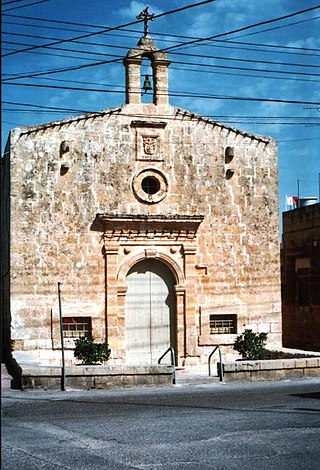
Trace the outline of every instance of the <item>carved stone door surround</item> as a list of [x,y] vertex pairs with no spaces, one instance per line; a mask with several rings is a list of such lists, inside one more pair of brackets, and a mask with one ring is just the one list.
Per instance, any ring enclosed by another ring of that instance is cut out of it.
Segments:
[[175,280],[175,291],[177,346],[177,358],[179,364],[183,364],[186,357],[194,354],[193,336],[195,329],[194,281],[195,271],[194,255],[196,254],[196,232],[204,216],[121,215],[97,214],[91,229],[103,232],[105,267],[105,301],[106,335],[110,346],[119,363],[125,363],[125,315],[126,277],[131,267],[145,259],[154,259],[162,262],[170,269]]

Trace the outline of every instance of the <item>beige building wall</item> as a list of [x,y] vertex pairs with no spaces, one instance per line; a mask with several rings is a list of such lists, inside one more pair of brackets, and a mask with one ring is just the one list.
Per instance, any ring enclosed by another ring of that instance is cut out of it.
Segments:
[[[267,332],[270,346],[281,345],[280,278],[279,268],[277,147],[273,140],[234,129],[171,106],[158,98],[155,103],[143,104],[127,97],[127,104],[120,107],[34,127],[15,129],[10,136],[11,196],[11,333],[17,359],[54,363],[60,360],[59,323],[57,283],[62,282],[62,307],[64,317],[92,317],[92,334],[97,341],[104,341],[107,334],[112,353],[111,363],[125,363],[125,314],[126,276],[131,267],[140,260],[147,258],[159,260],[169,267],[175,279],[177,340],[176,345],[179,364],[204,364],[214,345],[224,345],[224,351],[229,354],[236,334],[211,334],[210,315],[237,315],[237,333],[247,328]],[[150,55],[155,71],[160,68],[158,90],[165,90],[168,64],[164,59]],[[141,188],[145,178],[156,183],[155,194],[148,194]],[[126,69],[128,75],[133,66],[128,58]],[[72,349],[67,352],[67,359],[72,360]],[[72,339],[65,346],[72,348]],[[127,88],[131,80],[127,75]]]

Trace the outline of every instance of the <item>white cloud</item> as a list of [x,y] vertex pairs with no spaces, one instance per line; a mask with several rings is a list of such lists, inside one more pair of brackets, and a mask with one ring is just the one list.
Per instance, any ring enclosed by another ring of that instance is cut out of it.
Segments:
[[[128,7],[120,8],[117,13],[122,17],[129,21],[130,19],[135,20],[137,15],[146,8],[146,4],[147,3],[134,0],[130,0],[130,4]],[[148,5],[150,14],[154,13],[159,14],[163,12],[158,8],[149,3]]]

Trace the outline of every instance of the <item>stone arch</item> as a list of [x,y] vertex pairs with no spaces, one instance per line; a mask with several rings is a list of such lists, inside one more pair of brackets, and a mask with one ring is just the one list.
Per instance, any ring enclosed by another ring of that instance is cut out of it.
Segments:
[[152,38],[148,35],[141,38],[136,48],[130,50],[123,62],[126,70],[126,104],[141,104],[141,64],[144,57],[150,60],[153,73],[153,82],[154,86],[153,97],[153,103],[157,105],[168,105],[168,68],[170,63],[167,59],[166,54],[155,47]]
[[167,254],[163,252],[156,249],[146,249],[126,258],[126,259],[122,264],[119,269],[117,277],[117,282],[118,290],[122,292],[125,287],[125,283],[126,277],[129,271],[134,265],[143,260],[147,258],[153,258],[163,262],[171,271],[176,282],[177,286],[181,287],[185,286],[185,277],[183,272],[178,263],[171,257]]
[[124,330],[126,364],[156,364],[163,353],[170,347],[177,351],[177,332],[176,279],[171,269],[158,257],[149,256],[144,258],[133,265],[128,272],[126,279],[127,288],[125,297],[124,312]]

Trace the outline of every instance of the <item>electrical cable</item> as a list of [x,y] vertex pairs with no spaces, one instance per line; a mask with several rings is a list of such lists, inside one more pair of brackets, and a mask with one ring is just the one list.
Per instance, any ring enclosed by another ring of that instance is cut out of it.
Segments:
[[[182,97],[204,99],[228,100],[239,101],[266,102],[289,104],[295,104],[320,105],[320,102],[314,102],[299,100],[288,100],[268,98],[246,97],[229,96],[221,95],[223,96],[206,94],[188,93],[182,93],[171,91],[168,96],[175,97]],[[42,88],[48,88],[69,90],[73,90],[90,92],[115,93],[119,93],[123,94],[123,91],[113,90],[104,90],[88,88],[74,87],[69,87],[53,85],[34,84],[22,83],[10,83],[6,82],[5,85],[18,86],[22,86]]]
[[14,7],[8,8],[2,11],[5,12],[10,11],[27,7],[42,3],[45,3],[51,0],[38,0],[32,3],[18,6]]
[[[320,56],[320,50],[320,49],[316,49],[300,47],[286,46],[258,43],[251,43],[240,41],[218,40],[213,40],[203,46],[224,49],[240,50],[250,52],[269,53],[274,54],[299,55],[307,57]],[[14,22],[6,21],[2,21],[2,24],[12,24],[16,26],[33,27],[43,29],[44,26],[32,24],[18,24]],[[196,39],[195,37],[176,35],[166,34],[164,36],[169,37]],[[104,35],[108,36],[112,36],[128,38],[128,35],[123,35],[112,33]],[[66,31],[64,28],[52,27],[45,25],[46,30],[50,29]],[[179,43],[179,41],[175,41],[168,39],[160,39],[159,42]],[[160,33],[154,33],[153,31],[152,36],[156,35],[163,36],[164,34]],[[82,41],[82,43],[91,45],[95,43]],[[132,31],[137,32],[137,30],[123,29],[123,31]],[[141,35],[129,36],[138,39]],[[269,47],[273,50],[264,49],[260,49],[265,47]],[[245,45],[248,47],[240,47],[234,45]],[[84,32],[81,30],[68,30],[71,31]],[[253,47],[250,46],[258,46],[261,48]],[[24,43],[19,45],[29,45]],[[128,45],[122,47],[128,48]],[[219,44],[212,44],[214,43],[221,43]],[[65,48],[61,48],[62,51]],[[284,50],[278,50],[280,49],[286,49]],[[314,51],[319,52],[318,54]]]
[[[309,48],[293,46],[283,46],[272,44],[254,43],[250,43],[241,41],[225,40],[220,40],[216,39],[211,41],[214,42],[236,44],[241,44],[250,46],[269,47],[275,49],[279,48],[284,49],[289,49],[293,51],[315,51],[319,52],[320,49],[313,48]],[[26,16],[22,16],[10,14],[4,14],[2,15],[15,18],[37,20],[37,21],[62,24],[67,25],[71,25],[88,27],[92,28],[111,29],[111,28],[104,25],[95,25],[91,24],[57,20]],[[183,39],[202,39],[197,37],[191,36],[180,35],[165,33],[161,33],[153,31],[151,36],[162,36]],[[131,32],[139,34],[136,38],[141,38],[141,31],[139,30],[124,28],[119,28],[119,30],[126,32]],[[121,35],[114,33],[108,33],[101,33],[111,36],[124,37],[128,38],[128,35]],[[68,28],[52,28],[57,29],[64,31],[68,31]],[[84,31],[74,30],[70,29],[69,31],[74,32],[82,32]],[[37,27],[42,28],[42,26],[38,25],[31,25]],[[162,39],[163,43],[168,41],[166,39]],[[14,25],[19,27],[19,24],[15,22]],[[20,24],[23,26],[31,26],[26,24]],[[50,29],[50,27],[46,26],[46,29]],[[211,44],[207,44],[208,47]],[[3,22],[4,24],[7,22]]]
[[[225,57],[208,55],[200,54],[194,54],[179,52],[172,52],[171,55],[183,56],[188,57],[195,57],[218,60],[237,61],[241,62],[256,63],[276,65],[283,66],[302,67],[315,68],[320,68],[320,65],[307,64],[284,62],[271,61],[263,60],[251,59],[247,59],[231,57]],[[89,43],[85,41],[77,41],[76,44],[82,44],[96,46],[100,46],[104,48],[114,48],[118,49],[127,50],[127,47],[123,46],[109,44],[95,43]],[[110,56],[110,54],[101,53],[94,51],[95,52],[81,50],[77,51],[73,49],[61,48],[56,49],[64,50],[72,52],[83,53],[89,54],[98,55]],[[4,31],[3,34],[14,36],[33,38],[36,36],[33,35],[15,33],[11,33]],[[39,39],[56,40],[57,38],[38,36]]]
[[[278,18],[267,20],[240,28],[236,29],[237,30],[227,32],[212,36],[208,38],[204,38],[192,40],[185,43],[175,45],[162,49],[162,51],[166,51],[179,48],[180,47],[184,47],[187,45],[195,44],[201,42],[214,39],[252,28],[263,24],[267,24],[294,16],[320,8],[320,6],[318,6],[292,13]],[[60,44],[66,42],[74,41],[95,35],[101,34],[103,31],[84,34],[73,39],[56,41],[45,45],[32,46],[19,52],[23,52],[37,48],[45,48],[53,45]],[[99,62],[95,64],[85,64],[74,67],[70,67],[65,69],[65,71],[78,70],[84,68],[100,65],[107,62]],[[108,30],[113,30],[128,26],[142,21],[141,19],[136,22],[132,22],[132,23],[116,27]],[[155,16],[155,18],[174,12],[180,11],[182,9],[177,9],[170,12],[166,12]],[[12,52],[7,54],[3,55],[3,57],[14,54],[16,52]],[[58,69],[56,73],[61,73],[64,69]],[[199,5],[198,3],[193,6]],[[184,10],[187,7],[183,7]]]
[[[312,78],[308,79],[296,76],[292,77],[284,76],[286,77],[280,76],[282,77],[276,76],[264,75],[260,73],[256,74],[250,74],[231,72],[226,71],[226,66],[214,66],[217,67],[223,68],[224,71],[210,70],[193,69],[189,65],[187,69],[185,68],[171,66],[169,70],[174,70],[186,72],[199,73],[224,75],[237,76],[251,78],[265,78],[269,80],[279,80],[308,82],[315,83],[320,83],[320,81]],[[86,81],[79,81],[64,79],[52,79],[48,77],[44,77],[38,76],[37,79],[42,80],[50,80],[58,82],[71,82],[84,84],[94,84]],[[71,58],[91,61],[93,59],[82,57],[77,57],[69,55],[61,54],[55,54],[53,53],[49,55],[52,55],[56,57]],[[255,69],[234,67],[228,67],[228,69],[241,70],[245,70],[255,72],[259,70]],[[47,53],[38,51],[30,51],[31,54],[47,55]],[[9,76],[12,74],[3,74],[3,76]],[[121,65],[118,61],[115,65]],[[122,87],[119,85],[112,85],[118,87]],[[4,84],[7,79],[3,79]],[[101,85],[98,83],[93,83],[96,85]],[[268,73],[272,73],[272,71],[268,71]],[[291,73],[294,75],[294,72]],[[277,73],[276,71],[273,73]]]
[[248,34],[239,35],[235,36],[234,39],[239,38],[245,37],[253,35],[271,31],[280,29],[282,28],[291,27],[295,25],[300,24],[307,22],[316,20],[320,18],[319,15],[318,17],[314,17],[309,19],[301,20],[297,22],[290,23],[285,25],[278,26],[271,28],[270,28],[256,32],[246,33]]
[[[143,19],[139,20],[136,20],[125,24],[110,28],[106,28],[105,30],[88,33],[84,34],[80,36],[68,39],[64,39],[47,44],[46,45],[34,46],[30,49],[30,48],[18,52],[24,52],[31,49],[47,47],[54,45],[63,43],[70,42],[81,39],[98,35],[104,32],[117,30],[125,27],[140,23],[144,21]],[[214,2],[215,0],[205,0],[200,2],[182,7],[162,13],[154,16],[154,18],[159,18],[171,14],[180,12],[192,8]],[[9,53],[11,54],[6,54],[6,56],[14,54],[15,53]]]
[[[196,66],[206,68],[220,68],[227,69],[246,70],[270,73],[275,73],[288,75],[303,76],[307,76],[318,77],[320,74],[306,72],[288,71],[277,71],[260,68],[255,68],[255,69],[243,67],[236,67],[220,65],[207,64],[192,62],[175,61],[175,64],[191,66]],[[120,59],[122,63],[123,58],[118,56],[114,56],[118,58],[110,60],[106,60],[92,63],[88,64],[83,64],[80,66],[72,66],[67,69],[59,69],[49,70],[41,72],[30,73],[11,78],[14,80],[24,78],[35,78],[40,77],[44,75],[49,75],[59,73],[63,73],[67,71],[72,71],[82,69],[93,66],[103,65],[107,64],[116,63],[120,61]],[[3,80],[3,84],[4,82],[7,80]]]
[[[320,119],[320,117],[316,116],[274,116],[240,115],[220,115],[216,114],[206,116],[217,119],[235,119],[239,120],[248,119],[254,120],[252,119],[293,119],[297,120],[306,119]],[[73,112],[84,113],[89,114],[97,112],[95,111],[85,110],[81,109],[56,107],[50,106],[19,102],[6,101],[1,102],[5,105],[18,106],[23,106],[29,108],[36,108],[39,110],[46,111],[51,110],[61,112]],[[317,108],[307,108],[309,107],[303,109],[311,110]],[[156,117],[156,115],[151,115],[151,117]]]
[[43,105],[39,105],[27,103],[20,103],[9,101],[2,101],[3,104],[16,105],[28,107],[33,107],[45,110],[50,110],[72,112],[86,113],[91,111],[86,111],[73,108],[66,108],[47,106]]
[[27,1],[25,0],[9,0],[11,1],[3,2],[2,3],[3,7],[4,6],[14,3],[20,3],[22,1]]

